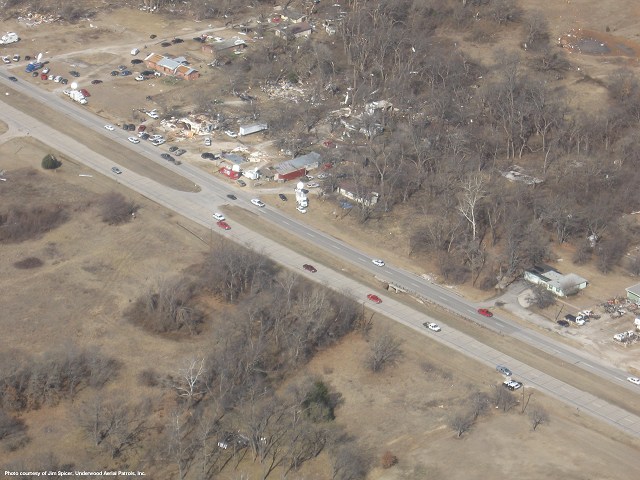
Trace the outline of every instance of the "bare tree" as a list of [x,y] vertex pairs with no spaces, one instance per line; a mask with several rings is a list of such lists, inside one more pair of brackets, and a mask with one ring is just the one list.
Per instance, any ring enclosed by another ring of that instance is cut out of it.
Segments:
[[535,431],[539,425],[544,423],[548,423],[549,419],[548,413],[541,405],[536,405],[531,409],[529,413],[529,417],[531,424],[533,430]]
[[389,333],[386,332],[379,335],[370,345],[370,351],[366,359],[366,364],[371,371],[376,372],[381,371],[387,367],[396,365],[402,355],[401,342]]
[[205,370],[205,359],[204,357],[200,359],[192,358],[186,361],[184,366],[178,371],[178,376],[175,380],[174,387],[177,391],[179,396],[188,399],[189,401],[193,401],[201,397],[205,392],[204,379],[206,371]]
[[474,421],[481,415],[486,413],[490,406],[491,400],[488,394],[484,392],[477,391],[470,395],[469,400],[469,412],[472,417]]
[[501,385],[496,385],[493,399],[496,407],[501,408],[503,412],[507,412],[516,405],[517,405],[518,401],[515,395]]
[[531,294],[527,296],[527,300],[532,304],[538,308],[543,309],[553,305],[556,303],[556,296],[552,292],[542,285],[537,285],[531,288]]
[[81,406],[78,417],[78,421],[90,437],[95,446],[102,446],[109,452],[112,458],[116,458],[120,456],[128,449],[136,445],[142,436],[146,428],[146,423],[150,408],[150,404],[146,401],[136,404],[129,404],[121,397],[103,399],[100,395],[96,395],[93,399]]
[[462,186],[462,191],[459,199],[458,210],[469,223],[472,230],[472,241],[476,241],[478,222],[478,210],[480,201],[487,195],[484,189],[484,181],[481,175],[477,174],[473,174],[466,178]]
[[470,430],[474,423],[474,414],[470,412],[466,411],[464,412],[456,412],[449,418],[448,423],[449,427],[456,432],[457,438],[459,438],[465,433]]

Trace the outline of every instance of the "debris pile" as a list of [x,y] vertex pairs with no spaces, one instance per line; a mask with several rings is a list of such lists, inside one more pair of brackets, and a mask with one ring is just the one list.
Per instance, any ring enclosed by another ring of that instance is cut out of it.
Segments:
[[58,15],[50,14],[43,15],[45,14],[33,13],[29,12],[24,16],[19,16],[17,20],[21,23],[29,27],[37,26],[41,24],[47,24],[55,22],[60,20],[62,18]]

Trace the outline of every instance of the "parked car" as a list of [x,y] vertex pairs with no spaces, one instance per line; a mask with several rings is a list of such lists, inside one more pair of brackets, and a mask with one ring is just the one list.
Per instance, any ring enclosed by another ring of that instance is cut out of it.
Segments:
[[205,152],[201,154],[201,158],[206,159],[210,159],[210,160],[214,159],[214,154],[207,152]]
[[184,154],[185,152],[186,154],[186,150],[184,149],[178,149],[175,153],[176,156],[180,156]]
[[[43,73],[41,74],[40,75],[40,79],[43,80],[48,80],[48,75],[47,75]],[[37,75],[37,72],[33,72],[36,73]]]
[[478,311],[478,313],[486,317],[492,317],[493,315],[493,313],[487,309],[485,308],[480,308],[476,311]]
[[285,194],[281,193],[278,195],[279,197],[282,201],[286,201],[288,200]]
[[212,215],[215,220],[220,221],[224,221],[225,219],[224,215],[220,213],[216,212]]
[[128,76],[132,75],[132,72],[128,70],[125,70],[120,73],[120,76]]
[[103,81],[98,79],[95,79],[91,81],[91,84],[95,85],[103,83]]
[[516,390],[522,387],[522,383],[512,380],[505,380],[502,385],[512,391]]
[[50,70],[48,67],[46,67],[40,72],[43,74],[49,74]]
[[68,83],[68,79],[64,78],[63,77],[60,81],[61,84],[66,85]]
[[211,146],[211,139],[210,137],[206,137],[204,141],[204,145],[208,147],[209,146]]
[[368,294],[367,297],[370,300],[377,304],[383,303],[382,302],[382,301],[377,295],[373,294]]
[[138,137],[143,140],[148,140],[150,137],[149,133],[143,132],[138,134]]
[[161,159],[162,158],[166,160],[169,160],[173,157],[170,154],[166,153],[162,153],[161,155]]
[[116,174],[121,174],[122,172],[119,168],[114,166],[114,167],[111,168],[111,171]]
[[217,224],[219,227],[225,230],[229,230],[232,228],[224,221],[218,221]]
[[146,130],[146,126],[144,125],[139,125],[137,130],[139,131],[137,132],[144,132]]
[[81,92],[83,96],[88,97],[90,97],[91,96],[89,92],[87,91],[89,90],[87,90],[83,88],[84,89],[80,89],[80,93]]
[[298,205],[296,208],[297,211],[303,214],[305,214],[307,213],[307,209],[302,206],[303,205]]
[[3,55],[2,60],[5,64],[7,64],[11,63],[11,61],[9,57],[8,56],[4,56]]
[[104,126],[104,128],[110,131],[114,131],[115,129],[116,128],[112,125],[108,124]]
[[143,60],[139,59],[133,59],[132,61],[131,59],[131,64],[136,65],[143,63]]
[[265,207],[265,203],[260,200],[261,199],[253,198],[255,199],[251,199],[251,203],[256,206],[261,208],[264,207]]
[[306,186],[308,188],[317,188],[321,186],[318,183],[314,182],[309,182],[311,183],[307,183]]
[[313,266],[309,264],[304,264],[303,267],[303,269],[312,273],[316,273],[317,271],[317,269]]
[[172,44],[169,42],[162,42],[161,45],[161,47],[166,48],[166,47],[170,47]]
[[69,73],[72,77],[76,78],[80,77],[80,73],[76,71],[70,71]]
[[429,329],[433,331],[437,332],[441,331],[441,327],[438,324],[434,323],[430,323],[426,322],[422,325]]
[[20,56],[19,54],[15,54],[12,59],[14,63],[15,62],[18,62],[20,60]]
[[229,130],[225,130],[224,133],[228,136],[232,138],[236,138],[238,135],[234,132]]
[[117,67],[119,71],[123,71],[127,69],[128,68],[124,65],[122,64]]
[[128,137],[128,141],[129,141],[134,144],[136,144],[140,143],[140,140],[138,138],[134,137],[130,136],[132,137]]
[[385,264],[385,262],[383,260],[379,259],[372,259],[372,263],[375,265],[379,267],[383,267]]
[[241,187],[245,187],[247,185],[245,181],[241,179],[236,180],[237,184],[241,186]]
[[119,72],[115,70],[110,72],[110,76],[118,76],[119,74]]
[[512,374],[512,372],[505,366],[501,365],[497,365],[496,367],[496,371],[506,376],[511,376]]

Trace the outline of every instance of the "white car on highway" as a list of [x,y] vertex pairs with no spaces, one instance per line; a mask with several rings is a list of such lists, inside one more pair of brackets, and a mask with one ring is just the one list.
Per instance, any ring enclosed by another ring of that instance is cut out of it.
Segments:
[[631,376],[627,378],[628,381],[636,385],[640,385],[640,378]]
[[379,259],[372,259],[372,263],[375,265],[379,267],[383,267],[385,264],[385,262],[383,260]]
[[427,328],[433,331],[437,332],[441,331],[441,327],[438,324],[434,323],[426,323],[426,322],[422,324]]
[[128,141],[134,144],[136,144],[140,143],[140,140],[138,138],[134,137],[128,137]]
[[261,208],[264,207],[265,207],[265,203],[260,200],[261,199],[253,198],[255,199],[251,199],[251,203],[256,206]]
[[224,215],[216,212],[217,213],[213,213],[213,218],[218,221],[224,221],[225,219]]
[[104,128],[110,131],[114,131],[115,129],[116,128],[112,125],[108,124],[109,125],[105,125]]

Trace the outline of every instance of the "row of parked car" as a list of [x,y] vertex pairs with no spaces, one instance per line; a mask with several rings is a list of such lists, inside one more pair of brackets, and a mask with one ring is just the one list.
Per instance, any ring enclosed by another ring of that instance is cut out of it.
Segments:
[[19,62],[20,60],[20,55],[18,54],[16,54],[12,56],[14,57],[8,56],[3,56],[2,59],[3,63],[8,64],[12,63],[12,61],[15,62]]

